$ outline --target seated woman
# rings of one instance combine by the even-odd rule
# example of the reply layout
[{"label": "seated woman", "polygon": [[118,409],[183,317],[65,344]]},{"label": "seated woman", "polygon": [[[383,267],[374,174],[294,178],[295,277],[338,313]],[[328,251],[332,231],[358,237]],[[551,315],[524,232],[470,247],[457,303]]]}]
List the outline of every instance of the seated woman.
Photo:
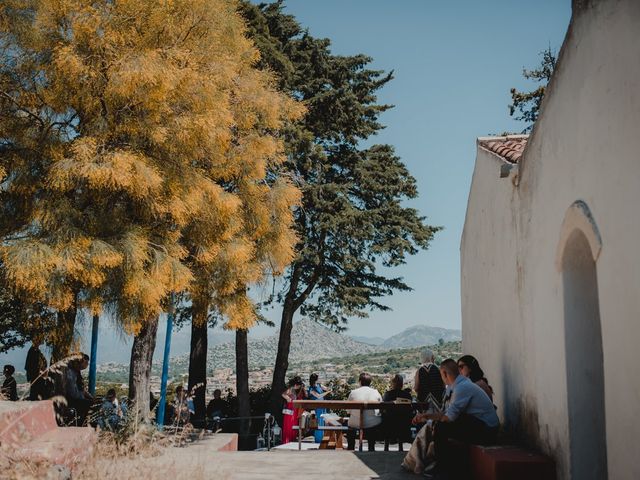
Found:
[{"label": "seated woman", "polygon": [[483,371],[481,368],[477,359],[471,355],[463,355],[457,362],[458,367],[460,374],[461,374],[468,378],[482,389],[488,395],[493,403],[493,390],[485,376]]},{"label": "seated woman", "polygon": [[173,422],[174,426],[182,427],[190,423],[191,411],[189,403],[189,398],[182,385],[178,385],[175,390],[175,394],[173,404],[174,417]]},{"label": "seated woman", "polygon": [[[411,437],[410,430],[413,413],[410,407],[405,408],[407,409],[383,411],[382,417],[385,440],[384,450],[389,451],[389,444],[397,442],[399,446],[399,451],[403,451],[403,442],[411,442]],[[391,379],[391,389],[386,392],[383,396],[383,402],[394,402],[399,398],[411,401],[412,398],[410,389],[403,389],[404,377],[400,374],[395,374]]]}]

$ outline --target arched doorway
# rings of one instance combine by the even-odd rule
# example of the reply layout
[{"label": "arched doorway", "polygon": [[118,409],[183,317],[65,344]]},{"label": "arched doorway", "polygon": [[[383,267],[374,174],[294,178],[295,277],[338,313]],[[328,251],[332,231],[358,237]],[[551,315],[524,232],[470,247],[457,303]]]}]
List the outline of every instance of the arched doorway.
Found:
[{"label": "arched doorway", "polygon": [[[601,480],[607,478],[607,461],[603,355],[596,261],[601,244],[595,224],[586,205],[582,202],[576,207],[575,203],[566,219],[560,263],[563,287],[567,388],[569,438],[570,442],[570,464],[571,478],[581,480]],[[578,222],[570,220],[577,214],[587,216]]]}]

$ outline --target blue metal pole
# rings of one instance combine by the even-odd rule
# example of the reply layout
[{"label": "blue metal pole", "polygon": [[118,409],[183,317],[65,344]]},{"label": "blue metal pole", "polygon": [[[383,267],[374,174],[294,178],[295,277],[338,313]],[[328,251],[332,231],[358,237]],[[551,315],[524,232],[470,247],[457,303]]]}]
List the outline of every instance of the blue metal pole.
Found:
[{"label": "blue metal pole", "polygon": [[91,395],[95,395],[96,384],[97,364],[97,349],[98,339],[99,319],[99,315],[94,315],[92,319],[92,326],[91,349],[90,359],[89,374],[89,392]]},{"label": "blue metal pole", "polygon": [[170,298],[170,302],[169,311],[167,317],[167,323],[165,339],[162,374],[161,379],[161,387],[160,398],[156,415],[157,423],[159,430],[163,429],[166,405],[166,401],[168,377],[169,360],[174,312],[174,295],[172,294]]}]

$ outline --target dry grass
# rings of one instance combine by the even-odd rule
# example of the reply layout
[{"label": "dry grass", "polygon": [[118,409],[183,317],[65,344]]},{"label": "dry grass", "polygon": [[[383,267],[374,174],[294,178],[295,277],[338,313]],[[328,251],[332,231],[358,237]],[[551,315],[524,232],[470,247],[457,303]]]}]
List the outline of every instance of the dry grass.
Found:
[{"label": "dry grass", "polygon": [[157,473],[153,467],[155,462],[145,462],[146,459],[152,459],[162,454],[165,449],[173,444],[175,440],[172,436],[163,435],[154,426],[141,424],[134,433],[126,437],[114,432],[100,432],[97,443],[90,454],[80,463],[74,467],[72,478],[67,468],[61,468],[46,460],[38,459],[19,459],[18,452],[8,447],[0,448],[0,480],[15,480],[48,479],[55,480],[68,478],[79,479],[96,479],[115,478],[122,480],[145,478],[166,478],[166,470]]},{"label": "dry grass", "polygon": [[[157,459],[171,447],[185,445],[196,439],[196,434],[191,424],[180,426],[176,425],[168,427],[164,433],[159,431],[155,425],[141,422],[137,408],[132,406],[125,417],[123,423],[117,431],[99,431],[96,445],[86,445],[74,446],[87,453],[83,459],[73,466],[73,470],[42,458],[25,458],[19,447],[5,445],[0,445],[0,480],[28,480],[43,479],[50,480],[77,479],[100,480],[112,478],[117,480],[183,478],[184,464],[181,468],[170,461],[163,461],[160,467]],[[189,465],[188,479],[193,480],[205,479],[205,475],[203,465]],[[27,445],[32,439],[27,431],[20,431],[14,441],[13,445]],[[51,366],[41,375],[47,375],[51,372],[59,373],[59,368],[69,359],[65,359]],[[52,399],[66,405],[63,397]],[[69,445],[60,445],[60,449],[67,449]],[[0,392],[0,400],[6,400]]]}]

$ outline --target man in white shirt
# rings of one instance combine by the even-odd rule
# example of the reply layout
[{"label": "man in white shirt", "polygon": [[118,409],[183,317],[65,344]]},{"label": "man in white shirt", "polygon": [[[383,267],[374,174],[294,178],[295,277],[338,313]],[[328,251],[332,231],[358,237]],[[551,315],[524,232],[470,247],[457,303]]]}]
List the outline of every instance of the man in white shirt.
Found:
[{"label": "man in white shirt", "polygon": [[[349,401],[368,402],[381,402],[382,398],[379,392],[375,389],[370,387],[372,380],[372,376],[364,372],[359,375],[359,383],[361,386],[351,392],[348,398]],[[367,409],[363,411],[363,419],[364,437],[366,438],[369,451],[375,451],[375,442],[379,426],[382,420],[378,410]],[[361,428],[360,421],[360,410],[350,410],[350,415],[348,423],[349,429],[347,433],[348,450],[354,450],[355,446],[356,431]]]}]

